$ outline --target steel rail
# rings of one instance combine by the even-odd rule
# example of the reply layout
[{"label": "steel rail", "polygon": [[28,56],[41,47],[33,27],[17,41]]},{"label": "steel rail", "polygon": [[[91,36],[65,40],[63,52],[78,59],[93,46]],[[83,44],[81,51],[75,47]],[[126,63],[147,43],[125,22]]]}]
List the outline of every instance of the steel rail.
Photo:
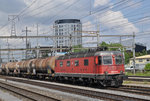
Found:
[{"label": "steel rail", "polygon": [[7,82],[0,82],[0,88],[1,88],[14,93],[21,96],[26,98],[30,100],[37,101],[61,101],[59,100],[54,98],[44,95],[41,94],[33,91],[18,87],[11,84],[5,83]]},{"label": "steel rail", "polygon": [[38,83],[34,81],[25,80],[21,79],[9,78],[6,79],[8,80],[12,80],[12,81],[25,83],[37,86],[44,87],[50,89],[58,90],[60,91],[76,94],[86,96],[94,98],[106,100],[117,101],[148,101],[148,100],[141,98],[130,97],[128,96],[122,95],[118,95],[111,93],[101,92],[89,90],[79,88],[75,88],[66,86],[51,84],[44,83],[38,82]]},{"label": "steel rail", "polygon": [[150,87],[146,87],[134,86],[123,85],[122,87],[118,88],[108,88],[108,90],[113,90],[126,92],[131,93],[143,95],[148,96],[150,95]]}]

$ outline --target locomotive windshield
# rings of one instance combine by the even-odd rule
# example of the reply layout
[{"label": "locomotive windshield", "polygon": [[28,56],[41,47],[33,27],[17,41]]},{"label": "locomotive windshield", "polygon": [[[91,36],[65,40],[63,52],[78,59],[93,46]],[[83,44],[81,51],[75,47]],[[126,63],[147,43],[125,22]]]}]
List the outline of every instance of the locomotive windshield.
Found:
[{"label": "locomotive windshield", "polygon": [[106,65],[111,65],[112,63],[112,56],[103,56],[103,64]]},{"label": "locomotive windshield", "polygon": [[122,56],[121,55],[117,55],[116,57],[115,55],[115,63],[118,64],[123,64]]}]

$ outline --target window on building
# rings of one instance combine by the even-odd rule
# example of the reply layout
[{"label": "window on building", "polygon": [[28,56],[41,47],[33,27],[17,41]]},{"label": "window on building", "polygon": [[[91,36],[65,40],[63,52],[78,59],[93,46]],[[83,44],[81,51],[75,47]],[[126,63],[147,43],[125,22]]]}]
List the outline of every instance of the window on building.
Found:
[{"label": "window on building", "polygon": [[60,61],[60,67],[63,67],[63,63],[64,62]]},{"label": "window on building", "polygon": [[118,64],[122,64],[123,63],[122,58],[122,56],[120,55],[116,56],[115,57],[115,63]]},{"label": "window on building", "polygon": [[150,61],[150,59],[147,59],[147,61]]},{"label": "window on building", "polygon": [[84,66],[88,66],[89,63],[87,58],[86,60],[85,58],[84,62]]},{"label": "window on building", "polygon": [[112,64],[112,56],[103,56],[103,63],[104,65],[108,65]]},{"label": "window on building", "polygon": [[139,62],[143,62],[143,59],[139,59]]},{"label": "window on building", "polygon": [[69,68],[70,64],[70,61],[67,61],[67,65]]},{"label": "window on building", "polygon": [[75,66],[79,66],[79,60],[75,60]]}]

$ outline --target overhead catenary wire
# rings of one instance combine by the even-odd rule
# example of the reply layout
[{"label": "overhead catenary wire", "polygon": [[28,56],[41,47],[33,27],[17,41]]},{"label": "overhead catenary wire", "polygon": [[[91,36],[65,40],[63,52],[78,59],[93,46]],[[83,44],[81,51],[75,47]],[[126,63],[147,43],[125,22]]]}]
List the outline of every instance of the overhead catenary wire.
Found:
[{"label": "overhead catenary wire", "polygon": [[[80,1],[80,0],[76,1],[75,1],[71,4],[65,8],[59,11],[58,14],[64,13],[63,12],[71,7]],[[50,22],[51,24],[53,18],[54,19],[57,15],[57,14],[53,16],[50,18],[50,21],[45,20],[42,24],[45,23]]]},{"label": "overhead catenary wire", "polygon": [[[87,17],[95,14],[98,13],[105,11],[106,12],[105,10],[110,9],[110,6],[106,6],[108,7],[105,7],[90,14],[87,14],[87,15],[80,18],[81,19],[83,19]],[[126,1],[130,1],[128,0],[122,0],[116,3],[111,5],[114,9],[115,5],[117,5]]]},{"label": "overhead catenary wire", "polygon": [[44,10],[32,15],[29,16],[31,17],[36,16],[46,12],[48,12],[54,9],[67,3],[68,3],[69,0],[66,0],[66,1],[60,4],[56,5]]},{"label": "overhead catenary wire", "polygon": [[49,4],[54,2],[54,0],[49,1],[47,2],[42,5],[41,5],[38,7],[27,12],[26,11],[23,15],[22,13],[22,16],[28,15],[27,14],[38,10],[46,6],[46,5],[50,5]]},{"label": "overhead catenary wire", "polygon": [[[18,17],[29,8],[38,0],[34,0],[31,4],[24,9],[18,14],[17,15],[14,19],[16,19]],[[0,29],[0,30],[6,27],[9,23],[8,21],[7,23],[3,25]]]},{"label": "overhead catenary wire", "polygon": [[[134,6],[134,5],[138,4],[144,1],[144,0],[142,0],[138,2],[136,2],[127,6],[117,10],[123,10],[123,9],[130,8],[131,6]],[[111,21],[119,20],[120,17],[122,17],[122,16],[119,16],[119,17],[113,19],[108,20],[106,23],[111,22]],[[112,14],[112,12],[106,14],[103,14],[102,16],[100,16],[100,18],[105,18],[105,16],[108,16],[109,14]],[[123,15],[127,17],[128,16],[128,17],[132,17],[132,16],[128,16],[129,14],[129,13],[125,15]],[[133,15],[134,16],[140,15],[141,13],[140,14],[135,14],[135,15]],[[142,14],[144,14],[143,12]],[[89,26],[91,26],[89,25]],[[112,8],[113,9],[113,8]],[[81,19],[82,19],[82,18]],[[93,22],[93,21],[92,21]],[[94,24],[94,23],[93,23]]]}]

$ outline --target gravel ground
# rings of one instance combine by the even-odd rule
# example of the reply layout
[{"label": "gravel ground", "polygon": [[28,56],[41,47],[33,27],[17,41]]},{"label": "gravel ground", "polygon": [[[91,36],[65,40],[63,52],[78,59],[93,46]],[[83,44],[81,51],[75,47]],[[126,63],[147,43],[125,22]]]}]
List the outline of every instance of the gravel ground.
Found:
[{"label": "gravel ground", "polygon": [[7,81],[7,82],[12,83],[22,88],[23,88],[37,92],[45,95],[50,96],[54,98],[56,98],[62,101],[103,101],[101,100],[88,97],[86,97],[78,95],[68,93],[54,90],[45,88],[43,87],[34,86],[29,84],[20,83],[11,81]]},{"label": "gravel ground", "polygon": [[5,92],[3,92],[5,91],[0,89],[0,101],[23,101],[14,96],[9,93]]},{"label": "gravel ground", "polygon": [[[78,101],[76,100],[81,101],[79,100],[84,101],[96,101],[99,99],[94,99],[87,97],[76,95],[63,92],[49,89],[42,87],[35,86],[27,84],[22,83],[18,83],[11,81],[7,81],[13,83],[20,85],[22,86],[20,87],[23,87],[27,89],[30,89],[37,92],[50,96],[53,96],[55,98],[59,98],[60,100],[67,101]],[[44,81],[30,80],[31,81],[41,82],[49,84],[54,84],[68,86],[78,88],[87,89],[100,92],[112,93],[115,94],[128,96],[138,98],[142,98],[148,100],[150,100],[150,96],[145,96],[136,94],[126,93],[118,91],[110,90],[100,89],[96,89],[87,87],[83,87],[71,85],[61,84],[49,82]]]},{"label": "gravel ground", "polygon": [[34,81],[38,83],[39,82],[41,82],[49,84],[54,84],[59,85],[70,86],[71,87],[85,89],[95,91],[101,92],[112,93],[110,94],[114,93],[113,94],[126,96],[138,98],[142,98],[146,100],[150,100],[150,96],[147,96],[136,94],[127,93],[119,91],[109,90],[101,89],[97,89],[86,87],[77,86],[65,84],[62,84],[50,82],[35,80],[31,80],[29,81]]}]

